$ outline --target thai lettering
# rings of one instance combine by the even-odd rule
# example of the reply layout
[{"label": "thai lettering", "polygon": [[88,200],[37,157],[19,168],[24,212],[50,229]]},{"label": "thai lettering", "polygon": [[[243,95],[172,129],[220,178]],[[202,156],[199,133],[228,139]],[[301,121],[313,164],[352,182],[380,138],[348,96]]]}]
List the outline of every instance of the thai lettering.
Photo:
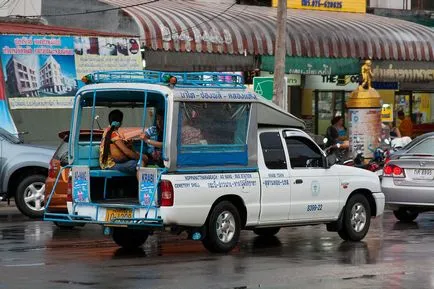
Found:
[{"label": "thai lettering", "polygon": [[398,69],[394,68],[393,64],[389,64],[388,68],[381,68],[378,65],[374,67],[373,71],[375,80],[378,81],[388,80],[406,82],[423,82],[434,81],[434,69]]},{"label": "thai lettering", "polygon": [[215,44],[232,44],[232,37],[230,32],[226,29],[223,30],[223,34],[219,31],[215,29],[207,30],[203,30],[202,33],[196,28],[192,29],[194,38],[191,37],[189,31],[190,29],[180,31],[179,33],[176,29],[171,30],[170,28],[162,24],[160,27],[162,34],[162,40],[166,42],[175,41],[192,41],[194,40],[197,44],[203,41]]}]

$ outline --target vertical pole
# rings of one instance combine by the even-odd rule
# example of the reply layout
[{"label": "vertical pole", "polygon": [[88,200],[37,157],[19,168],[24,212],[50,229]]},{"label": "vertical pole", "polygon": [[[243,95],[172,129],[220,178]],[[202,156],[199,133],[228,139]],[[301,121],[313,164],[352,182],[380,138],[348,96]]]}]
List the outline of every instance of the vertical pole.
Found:
[{"label": "vertical pole", "polygon": [[[287,0],[278,0],[277,15],[276,41],[275,46],[275,53],[274,51],[275,59],[274,75],[273,98],[273,102],[282,108],[284,107],[284,84],[285,68],[286,46],[286,30],[287,8]],[[290,110],[289,100],[288,102],[288,110]]]}]

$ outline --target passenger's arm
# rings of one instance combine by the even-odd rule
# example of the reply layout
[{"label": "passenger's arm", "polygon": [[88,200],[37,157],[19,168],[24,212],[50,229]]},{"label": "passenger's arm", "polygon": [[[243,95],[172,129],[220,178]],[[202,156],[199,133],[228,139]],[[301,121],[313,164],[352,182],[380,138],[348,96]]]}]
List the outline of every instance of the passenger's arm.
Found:
[{"label": "passenger's arm", "polygon": [[157,148],[162,148],[162,142],[155,141],[148,138],[146,141],[148,144]]},{"label": "passenger's arm", "polygon": [[115,143],[116,146],[129,158],[134,160],[138,160],[140,158],[140,154],[139,154],[136,152],[127,147],[123,140],[117,140]]}]

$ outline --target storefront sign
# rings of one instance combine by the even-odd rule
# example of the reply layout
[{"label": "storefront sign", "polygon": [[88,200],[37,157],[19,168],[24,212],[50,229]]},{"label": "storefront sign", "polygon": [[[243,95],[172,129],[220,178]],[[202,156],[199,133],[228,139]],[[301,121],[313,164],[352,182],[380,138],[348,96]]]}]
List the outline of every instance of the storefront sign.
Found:
[{"label": "storefront sign", "polygon": [[[274,81],[274,77],[254,77],[253,80],[253,87],[254,91],[265,98],[272,101],[273,97]],[[284,99],[286,99],[288,91],[287,85],[288,86],[292,86],[294,85],[289,83],[289,79],[285,76],[285,86],[283,90],[284,92]],[[295,76],[294,81],[295,82],[299,84],[297,85],[300,85],[301,77],[299,76],[298,75],[299,79],[298,80]]]},{"label": "storefront sign", "polygon": [[78,88],[77,81],[85,75],[94,71],[111,70],[141,70],[142,66],[140,49],[138,39],[130,38],[83,37],[59,36],[24,35],[0,35],[1,63],[6,85],[6,96],[12,109],[37,108],[59,108],[72,107],[72,98],[76,93]]},{"label": "storefront sign", "polygon": [[[360,64],[358,59],[348,58],[319,58],[297,57],[286,57],[285,62],[285,72],[289,74],[319,75],[347,75],[358,74],[360,70]],[[274,56],[261,56],[261,70],[270,72],[274,71]]]},{"label": "storefront sign", "polygon": [[159,25],[162,32],[162,40],[165,42],[175,41],[176,42],[181,41],[185,41],[189,42],[194,41],[197,43],[201,43],[203,41],[207,43],[223,45],[224,44],[232,44],[232,37],[230,32],[226,29],[223,30],[223,36],[217,29],[205,30],[201,31],[197,28],[193,28],[191,29],[193,33],[194,38],[190,36],[189,30],[184,30],[179,32],[175,29],[171,29],[164,25]]},{"label": "storefront sign", "polygon": [[373,64],[374,81],[395,81],[411,83],[418,82],[427,82],[434,81],[434,67],[433,63],[429,62],[423,62],[411,61],[407,62],[391,61],[375,61]]},{"label": "storefront sign", "polygon": [[[287,7],[297,9],[320,10],[328,11],[341,12],[353,12],[366,13],[366,0],[287,0]],[[278,0],[272,0],[272,6],[277,7]]]},{"label": "storefront sign", "polygon": [[[352,91],[358,88],[360,81],[360,75],[323,75],[321,76],[312,75],[306,76],[305,87],[303,87],[307,89],[330,90],[339,90]],[[373,88],[379,90],[398,90],[399,86],[398,82],[373,82],[372,85]]]}]

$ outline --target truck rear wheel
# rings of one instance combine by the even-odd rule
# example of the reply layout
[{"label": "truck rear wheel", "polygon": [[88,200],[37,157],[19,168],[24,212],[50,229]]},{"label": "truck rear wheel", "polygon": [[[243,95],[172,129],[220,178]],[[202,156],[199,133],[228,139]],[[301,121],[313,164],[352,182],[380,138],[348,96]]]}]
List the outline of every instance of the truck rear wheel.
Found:
[{"label": "truck rear wheel", "polygon": [[216,205],[210,214],[205,236],[202,242],[205,248],[211,252],[218,253],[225,253],[231,251],[237,244],[239,239],[241,227],[240,215],[236,207],[231,202],[223,201]]},{"label": "truck rear wheel", "polygon": [[393,213],[396,218],[400,221],[405,222],[411,222],[415,220],[418,216],[418,214],[417,212],[413,212],[408,209],[404,208],[399,208],[398,210],[394,210]]},{"label": "truck rear wheel", "polygon": [[343,240],[358,241],[362,240],[366,235],[368,231],[370,226],[371,214],[371,210],[368,202],[365,196],[358,194],[354,194],[348,201],[344,209],[342,229],[338,233]]},{"label": "truck rear wheel", "polygon": [[128,250],[135,249],[143,245],[146,241],[149,235],[149,231],[140,230],[136,230],[124,228],[113,228],[113,232],[112,237],[114,242],[119,246]]},{"label": "truck rear wheel", "polygon": [[280,227],[273,227],[269,228],[257,228],[253,229],[253,232],[258,235],[260,236],[269,237],[276,235],[280,230]]}]

